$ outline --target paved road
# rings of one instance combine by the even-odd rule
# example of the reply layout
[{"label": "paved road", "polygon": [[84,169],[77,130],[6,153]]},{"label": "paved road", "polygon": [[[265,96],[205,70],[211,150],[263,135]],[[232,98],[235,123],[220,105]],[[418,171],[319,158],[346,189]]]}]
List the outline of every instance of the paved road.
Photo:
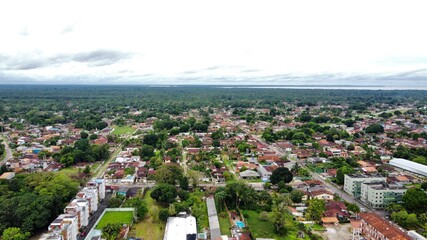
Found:
[{"label": "paved road", "polygon": [[104,173],[108,167],[108,166],[112,161],[112,160],[116,159],[117,156],[120,152],[122,148],[122,144],[118,145],[115,150],[111,155],[108,160],[103,163],[102,164],[95,175],[96,178],[101,178],[104,174]]},{"label": "paved road", "polygon": [[2,138],[3,140],[2,144],[6,145],[5,146],[6,154],[4,158],[0,161],[0,165],[4,163],[6,161],[13,158],[12,150],[11,149],[9,145],[9,143],[6,137],[3,134]]},{"label": "paved road", "polygon": [[[106,185],[113,186],[133,187],[138,187],[143,188],[141,187],[148,188],[152,188],[156,186],[156,183],[154,182],[142,183],[143,182],[138,182],[136,183],[131,184],[127,183],[106,183]],[[226,183],[204,183],[200,184],[197,184],[198,187],[225,187],[226,185]]]},{"label": "paved road", "polygon": [[98,206],[98,210],[91,215],[89,221],[88,226],[84,227],[82,231],[86,233],[85,236],[78,235],[77,239],[79,240],[83,240],[86,238],[86,234],[88,234],[100,216],[103,212],[108,206],[108,201],[111,197],[112,195],[111,193],[107,193],[105,198],[100,202]]}]

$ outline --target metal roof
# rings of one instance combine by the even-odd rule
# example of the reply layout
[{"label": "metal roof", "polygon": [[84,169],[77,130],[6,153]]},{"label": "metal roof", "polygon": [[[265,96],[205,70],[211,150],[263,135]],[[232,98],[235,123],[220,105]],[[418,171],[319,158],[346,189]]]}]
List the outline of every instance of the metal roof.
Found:
[{"label": "metal roof", "polygon": [[427,166],[422,164],[417,163],[412,161],[400,158],[394,158],[388,163],[391,165],[408,171],[425,176],[427,176]]}]

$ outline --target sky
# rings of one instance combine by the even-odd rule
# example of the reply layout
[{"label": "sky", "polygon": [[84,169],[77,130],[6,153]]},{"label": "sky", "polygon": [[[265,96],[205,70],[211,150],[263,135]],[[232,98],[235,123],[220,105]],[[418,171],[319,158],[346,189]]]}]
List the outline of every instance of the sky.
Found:
[{"label": "sky", "polygon": [[295,1],[276,0],[258,1],[246,0],[142,1],[60,1],[25,1],[0,1],[0,84],[22,83],[41,84],[215,84],[238,85],[349,85],[427,86],[427,13],[427,1],[361,0],[354,1],[332,0]]}]

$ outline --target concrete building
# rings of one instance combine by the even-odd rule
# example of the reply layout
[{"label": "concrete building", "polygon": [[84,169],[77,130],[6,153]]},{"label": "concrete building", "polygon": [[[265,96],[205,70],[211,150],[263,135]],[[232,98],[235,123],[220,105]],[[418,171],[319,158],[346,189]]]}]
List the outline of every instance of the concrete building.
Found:
[{"label": "concrete building", "polygon": [[98,196],[100,200],[104,199],[105,197],[105,180],[101,178],[94,178],[89,181],[86,186],[89,187],[97,187],[98,191]]},{"label": "concrete building", "polygon": [[272,172],[267,171],[263,166],[259,166],[258,168],[257,166],[257,171],[260,175],[262,180],[265,181],[269,181],[270,179],[271,174],[272,176]]},{"label": "concrete building", "polygon": [[[68,214],[61,214],[50,224],[48,228],[49,234],[54,236],[57,237],[61,235],[63,240],[77,240],[78,230],[79,230],[78,225],[78,217],[74,215]],[[62,239],[60,238],[53,238],[56,239]],[[48,238],[46,239],[50,239],[52,238]]]},{"label": "concrete building", "polygon": [[360,228],[363,235],[365,239],[370,240],[411,240],[412,238],[407,235],[404,231],[402,231],[379,216],[373,213],[361,212],[359,215],[361,219],[360,224]]},{"label": "concrete building", "polygon": [[356,198],[360,198],[361,196],[361,191],[362,185],[363,183],[378,182],[385,182],[387,178],[379,175],[373,175],[355,174],[351,174],[347,175],[347,173],[344,177],[344,191],[350,194]]},{"label": "concrete building", "polygon": [[64,213],[70,214],[74,214],[79,217],[78,218],[78,225],[79,229],[88,225],[89,221],[89,202],[85,199],[74,199],[73,201],[68,204],[64,210]]},{"label": "concrete building", "polygon": [[361,200],[370,206],[374,208],[384,208],[391,203],[401,203],[403,196],[407,189],[399,185],[393,184],[389,184],[385,182],[370,182],[368,183],[363,183],[361,189]]},{"label": "concrete building", "polygon": [[64,238],[62,234],[61,236],[61,232],[57,231],[56,232],[52,232],[43,234],[39,239],[40,240],[64,240]]},{"label": "concrete building", "polygon": [[170,217],[168,218],[164,236],[163,240],[196,240],[197,238],[197,231],[196,218],[192,216],[187,216],[186,214],[182,215],[180,214],[176,217]]},{"label": "concrete building", "polygon": [[245,179],[258,179],[260,178],[260,174],[257,172],[250,170],[246,170],[244,171],[239,173],[240,177],[240,178]]},{"label": "concrete building", "polygon": [[76,198],[79,199],[84,199],[88,200],[89,204],[89,212],[91,213],[97,211],[98,207],[98,202],[99,204],[98,197],[98,192],[97,187],[86,187],[81,190],[81,191],[77,193]]}]

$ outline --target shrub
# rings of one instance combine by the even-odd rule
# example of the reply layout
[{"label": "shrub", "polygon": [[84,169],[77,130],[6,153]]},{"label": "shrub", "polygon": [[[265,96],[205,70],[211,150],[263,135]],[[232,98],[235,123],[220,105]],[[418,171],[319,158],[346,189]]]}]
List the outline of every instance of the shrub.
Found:
[{"label": "shrub", "polygon": [[258,219],[261,221],[268,221],[269,219],[269,213],[265,211],[263,211],[259,214]]}]

